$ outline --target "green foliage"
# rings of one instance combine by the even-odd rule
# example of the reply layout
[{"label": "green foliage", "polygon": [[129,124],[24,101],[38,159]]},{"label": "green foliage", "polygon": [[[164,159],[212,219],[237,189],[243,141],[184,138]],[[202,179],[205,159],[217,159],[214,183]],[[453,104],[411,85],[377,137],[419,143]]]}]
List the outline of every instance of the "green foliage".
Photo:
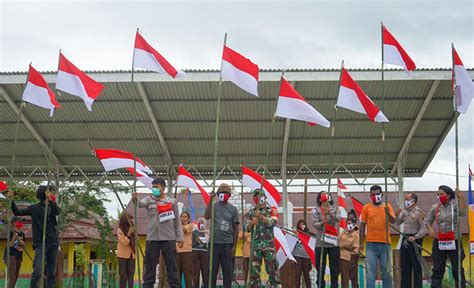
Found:
[{"label": "green foliage", "polygon": [[76,263],[77,268],[76,266],[77,271],[83,271],[85,267],[87,264],[87,259],[85,253],[85,247],[84,243],[80,243],[82,244],[75,244],[74,246],[75,254],[74,252]]}]

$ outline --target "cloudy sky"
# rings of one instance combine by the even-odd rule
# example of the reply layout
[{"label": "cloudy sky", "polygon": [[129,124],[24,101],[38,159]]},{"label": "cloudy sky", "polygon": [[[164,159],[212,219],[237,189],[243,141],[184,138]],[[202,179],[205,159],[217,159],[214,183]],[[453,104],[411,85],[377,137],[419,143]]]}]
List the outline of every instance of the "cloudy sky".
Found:
[{"label": "cloudy sky", "polygon": [[[451,67],[450,42],[454,42],[466,66],[474,67],[474,7],[473,1],[435,1],[431,0],[369,1],[176,1],[159,2],[155,1],[12,1],[0,0],[0,71],[25,71],[30,60],[40,70],[56,70],[59,48],[79,67],[86,70],[107,70],[130,69],[134,34],[137,27],[175,66],[185,69],[217,69],[220,64],[220,56],[224,32],[228,33],[228,43],[234,48],[249,56],[263,68],[337,68],[343,58],[348,68],[378,68],[380,64],[380,20],[384,23],[403,44],[418,66],[424,68],[447,68]],[[432,190],[438,185],[444,183],[454,186],[454,177],[434,173],[455,174],[454,149],[454,135],[452,130],[422,179],[407,179],[406,190]],[[474,108],[470,108],[469,114],[460,117],[460,167],[464,174],[469,162],[474,164]],[[467,188],[467,180],[461,178],[462,188]]]}]

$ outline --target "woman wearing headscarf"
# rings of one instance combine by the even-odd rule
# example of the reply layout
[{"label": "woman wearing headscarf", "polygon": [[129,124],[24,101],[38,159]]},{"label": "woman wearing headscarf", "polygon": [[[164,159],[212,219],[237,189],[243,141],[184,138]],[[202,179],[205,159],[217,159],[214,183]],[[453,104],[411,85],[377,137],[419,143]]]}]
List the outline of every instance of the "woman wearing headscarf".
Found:
[{"label": "woman wearing headscarf", "polygon": [[133,216],[126,212],[123,212],[119,220],[119,226],[117,232],[117,236],[118,240],[117,245],[117,253],[119,268],[119,288],[126,288],[128,283],[128,288],[133,288],[134,284],[135,262],[136,253],[135,248],[135,228],[133,222]]},{"label": "woman wearing headscarf", "polygon": [[[307,252],[299,240],[295,245],[294,249],[293,249],[292,253],[296,261],[296,270],[295,279],[296,287],[301,287],[301,279],[303,276],[304,284],[305,282],[305,287],[310,288],[311,286],[310,272],[312,268],[311,260]],[[297,222],[296,229],[305,233],[310,233],[310,231],[306,224],[305,220],[301,219]]]}]

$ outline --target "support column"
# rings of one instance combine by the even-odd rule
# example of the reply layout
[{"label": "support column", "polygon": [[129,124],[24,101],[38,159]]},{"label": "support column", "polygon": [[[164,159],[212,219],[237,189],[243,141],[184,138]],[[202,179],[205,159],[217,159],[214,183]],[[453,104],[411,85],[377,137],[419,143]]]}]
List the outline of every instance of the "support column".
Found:
[{"label": "support column", "polygon": [[71,277],[72,273],[73,275],[74,269],[74,250],[75,252],[74,246],[74,242],[69,242],[68,247],[68,270],[67,270],[70,277]]},{"label": "support column", "polygon": [[397,170],[398,190],[397,199],[399,206],[399,207],[403,207],[404,181],[404,176],[405,166],[406,156],[405,156],[397,162]]}]

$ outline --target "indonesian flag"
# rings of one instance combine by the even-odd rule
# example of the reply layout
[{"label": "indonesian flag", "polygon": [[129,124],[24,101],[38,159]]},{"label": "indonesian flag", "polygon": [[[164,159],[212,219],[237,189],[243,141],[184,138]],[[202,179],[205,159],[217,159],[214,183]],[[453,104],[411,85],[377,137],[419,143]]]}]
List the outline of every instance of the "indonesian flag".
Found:
[{"label": "indonesian flag", "polygon": [[307,122],[311,125],[320,125],[326,127],[330,127],[330,122],[314,108],[291,86],[289,82],[282,77],[281,80],[279,96],[275,115],[280,117],[303,121]]},{"label": "indonesian flag", "polygon": [[296,232],[301,242],[301,243],[308,254],[312,262],[314,267],[316,267],[315,256],[316,239],[305,233],[297,230]]},{"label": "indonesian flag", "polygon": [[384,59],[383,58],[384,63],[400,66],[404,68],[406,72],[415,70],[416,66],[414,62],[406,52],[394,36],[390,33],[386,27],[382,23],[382,35]]},{"label": "indonesian flag", "polygon": [[261,188],[265,191],[266,199],[270,206],[277,207],[281,200],[281,196],[277,189],[268,181],[265,179],[263,179],[263,187],[262,184],[262,176],[256,172],[246,167],[242,167],[242,185],[243,185],[252,189],[259,189]]},{"label": "indonesian flag", "polygon": [[362,212],[362,210],[364,206],[364,204],[352,196],[350,196],[354,210],[355,210],[358,217],[360,219]]},{"label": "indonesian flag", "polygon": [[59,67],[56,85],[56,89],[58,89],[68,93],[82,98],[88,110],[92,112],[92,105],[103,89],[104,87],[101,83],[97,82],[91,78],[86,74],[80,70],[73,64],[60,52],[59,63]]},{"label": "indonesian flag", "polygon": [[174,78],[186,75],[184,72],[176,69],[157,51],[144,39],[137,30],[136,35],[134,48],[133,67],[142,68],[163,74],[167,74]]},{"label": "indonesian flag", "polygon": [[[106,172],[122,168],[134,168],[134,157],[132,153],[126,151],[111,149],[94,149],[96,157],[100,160]],[[137,157],[135,157],[136,165],[136,171],[142,171],[147,173],[152,174],[153,172],[144,162]]]},{"label": "indonesian flag", "polygon": [[[140,171],[136,171],[136,175],[137,179],[138,180],[142,183],[148,188],[150,189],[154,187],[153,186],[152,183],[154,179],[151,177],[150,177],[145,173]],[[132,168],[127,168],[128,171],[134,176],[135,176],[134,169]]]},{"label": "indonesian flag", "polygon": [[453,45],[452,49],[453,57],[453,65],[454,63],[453,72],[453,77],[454,91],[457,107],[454,108],[460,113],[466,113],[472,100],[474,97],[474,86],[471,78],[464,66],[458,54]]},{"label": "indonesian flag", "polygon": [[54,109],[61,107],[57,101],[56,102],[56,97],[41,74],[30,64],[29,66],[28,79],[27,83],[22,96],[22,100],[46,109],[50,109],[50,117],[52,117],[54,113]]},{"label": "indonesian flag", "polygon": [[189,172],[181,165],[180,165],[178,169],[178,175],[176,183],[177,186],[181,187],[185,187],[194,190],[200,191],[203,198],[207,206],[209,204],[210,198],[209,194],[203,189]]},{"label": "indonesian flag", "polygon": [[291,247],[287,240],[287,238],[285,234],[279,227],[275,226],[274,226],[273,230],[274,234],[274,241],[276,254],[275,256],[277,260],[279,265],[279,269],[283,266],[287,259],[289,259],[296,262],[295,258],[293,257],[292,253],[291,253],[296,243],[296,242],[292,243],[293,246]]},{"label": "indonesian flag", "polygon": [[341,215],[340,228],[346,228],[347,226],[346,220],[348,215],[347,211],[347,207],[346,198],[344,193],[343,190],[347,190],[347,188],[342,182],[339,178],[338,181],[337,189],[338,195],[338,207],[340,211]]},{"label": "indonesian flag", "polygon": [[341,71],[340,89],[339,91],[337,104],[336,105],[343,108],[367,115],[372,122],[390,122],[385,116],[382,111],[379,110],[372,101],[352,78],[345,68],[343,67]]},{"label": "indonesian flag", "polygon": [[225,80],[230,81],[245,91],[258,97],[258,78],[259,70],[258,66],[240,54],[225,45],[224,45],[221,68],[221,77]]}]

